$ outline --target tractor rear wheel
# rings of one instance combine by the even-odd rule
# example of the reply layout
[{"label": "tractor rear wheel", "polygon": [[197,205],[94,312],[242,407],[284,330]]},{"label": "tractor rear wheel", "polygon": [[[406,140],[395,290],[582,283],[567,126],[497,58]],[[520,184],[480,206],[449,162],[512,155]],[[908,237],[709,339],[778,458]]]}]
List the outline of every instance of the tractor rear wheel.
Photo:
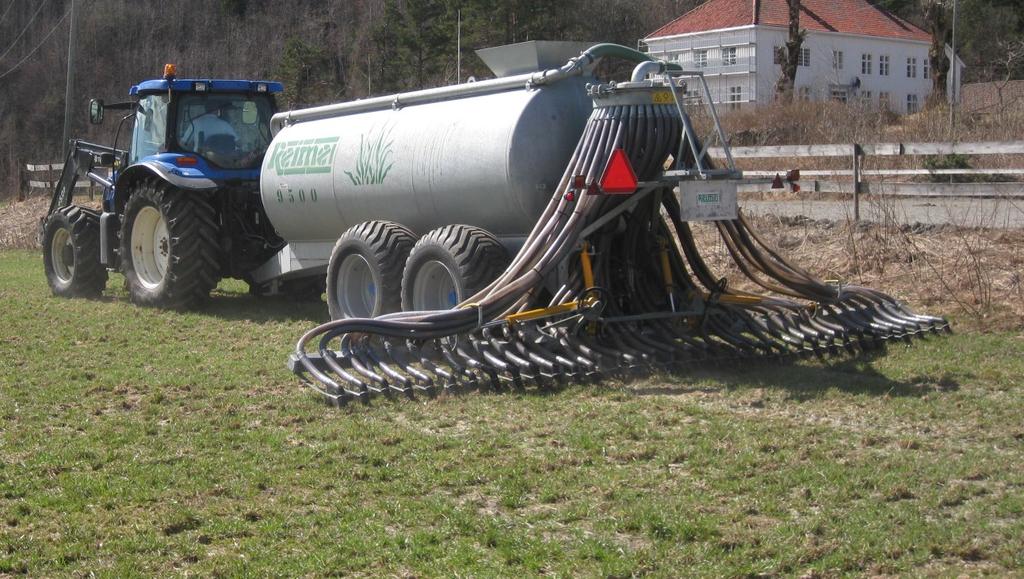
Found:
[{"label": "tractor rear wheel", "polygon": [[366,318],[401,310],[401,287],[403,266],[415,242],[415,237],[409,229],[397,223],[386,221],[369,221],[354,226],[345,232],[336,243],[329,261],[327,277],[327,298],[329,311],[332,319],[351,318],[355,317]]},{"label": "tractor rear wheel", "polygon": [[193,307],[205,301],[220,279],[220,270],[216,215],[211,205],[198,194],[184,191],[163,183],[144,181],[135,188],[125,207],[121,230],[120,258],[131,300],[140,305],[182,309]]},{"label": "tractor rear wheel", "polygon": [[72,205],[60,209],[48,216],[44,225],[42,242],[45,274],[53,294],[62,297],[95,297],[101,294],[106,285],[108,277],[106,268],[99,262],[99,216],[91,210]]},{"label": "tractor rear wheel", "polygon": [[499,276],[507,267],[510,260],[507,252],[494,235],[480,228],[467,225],[450,225],[432,231],[422,238],[413,249],[405,266],[402,283],[402,307],[407,311],[437,310],[450,309],[478,292]]}]

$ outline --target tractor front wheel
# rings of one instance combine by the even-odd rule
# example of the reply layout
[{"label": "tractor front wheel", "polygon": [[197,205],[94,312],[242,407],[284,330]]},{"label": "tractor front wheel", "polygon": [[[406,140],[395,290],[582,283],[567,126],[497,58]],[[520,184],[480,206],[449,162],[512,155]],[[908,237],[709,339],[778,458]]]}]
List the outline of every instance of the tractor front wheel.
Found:
[{"label": "tractor front wheel", "polygon": [[100,295],[108,279],[106,268],[99,262],[99,217],[95,212],[73,205],[58,210],[47,217],[44,227],[42,241],[45,273],[53,294],[62,297],[95,297]]},{"label": "tractor front wheel", "polygon": [[135,304],[178,309],[191,308],[205,301],[220,279],[219,249],[217,241],[216,215],[212,207],[200,194],[187,192],[162,183],[145,181],[135,188],[126,205],[122,222],[120,252],[122,266],[131,299]]}]

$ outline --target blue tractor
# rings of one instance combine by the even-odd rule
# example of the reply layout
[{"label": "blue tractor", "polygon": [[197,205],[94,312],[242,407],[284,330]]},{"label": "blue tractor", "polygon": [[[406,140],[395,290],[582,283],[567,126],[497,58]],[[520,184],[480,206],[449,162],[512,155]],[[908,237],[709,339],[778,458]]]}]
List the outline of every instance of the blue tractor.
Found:
[{"label": "blue tractor", "polygon": [[[172,308],[191,308],[203,302],[222,277],[250,280],[249,273],[285,245],[268,220],[259,197],[260,164],[272,138],[269,120],[277,110],[275,95],[282,92],[281,83],[266,81],[194,79],[176,79],[174,65],[166,65],[163,79],[145,81],[129,89],[132,101],[109,104],[94,98],[90,103],[90,122],[102,124],[106,111],[122,111],[112,147],[74,140],[41,230],[46,276],[54,295],[80,298],[99,295],[106,285],[108,271],[122,271],[133,303]],[[75,183],[84,176],[103,188],[101,209],[72,204]],[[127,127],[131,138],[126,149],[118,149],[118,141]]]}]

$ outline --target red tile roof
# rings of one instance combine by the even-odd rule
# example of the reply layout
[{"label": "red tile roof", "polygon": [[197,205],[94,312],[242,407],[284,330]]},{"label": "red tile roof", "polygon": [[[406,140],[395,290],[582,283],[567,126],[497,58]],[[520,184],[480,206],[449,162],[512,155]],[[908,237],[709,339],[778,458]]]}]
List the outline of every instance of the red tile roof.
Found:
[{"label": "red tile roof", "polygon": [[[859,35],[926,41],[931,40],[928,33],[865,0],[803,0],[800,18],[801,27],[810,31],[823,32],[835,32]],[[786,0],[709,0],[696,8],[665,25],[648,35],[647,39],[697,32],[751,25],[788,27],[788,9]]]}]

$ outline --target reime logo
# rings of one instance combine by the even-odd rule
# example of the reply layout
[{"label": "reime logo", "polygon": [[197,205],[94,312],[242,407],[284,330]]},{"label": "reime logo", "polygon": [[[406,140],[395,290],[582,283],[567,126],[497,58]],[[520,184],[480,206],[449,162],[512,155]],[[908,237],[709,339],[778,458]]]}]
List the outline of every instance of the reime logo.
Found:
[{"label": "reime logo", "polygon": [[322,138],[280,142],[275,144],[270,158],[269,167],[279,175],[286,175],[328,173],[332,171],[334,155],[336,151],[340,137],[328,137]]},{"label": "reime logo", "polygon": [[700,205],[715,204],[719,204],[721,201],[721,194],[716,192],[709,192],[705,193],[697,193],[697,203]]}]

